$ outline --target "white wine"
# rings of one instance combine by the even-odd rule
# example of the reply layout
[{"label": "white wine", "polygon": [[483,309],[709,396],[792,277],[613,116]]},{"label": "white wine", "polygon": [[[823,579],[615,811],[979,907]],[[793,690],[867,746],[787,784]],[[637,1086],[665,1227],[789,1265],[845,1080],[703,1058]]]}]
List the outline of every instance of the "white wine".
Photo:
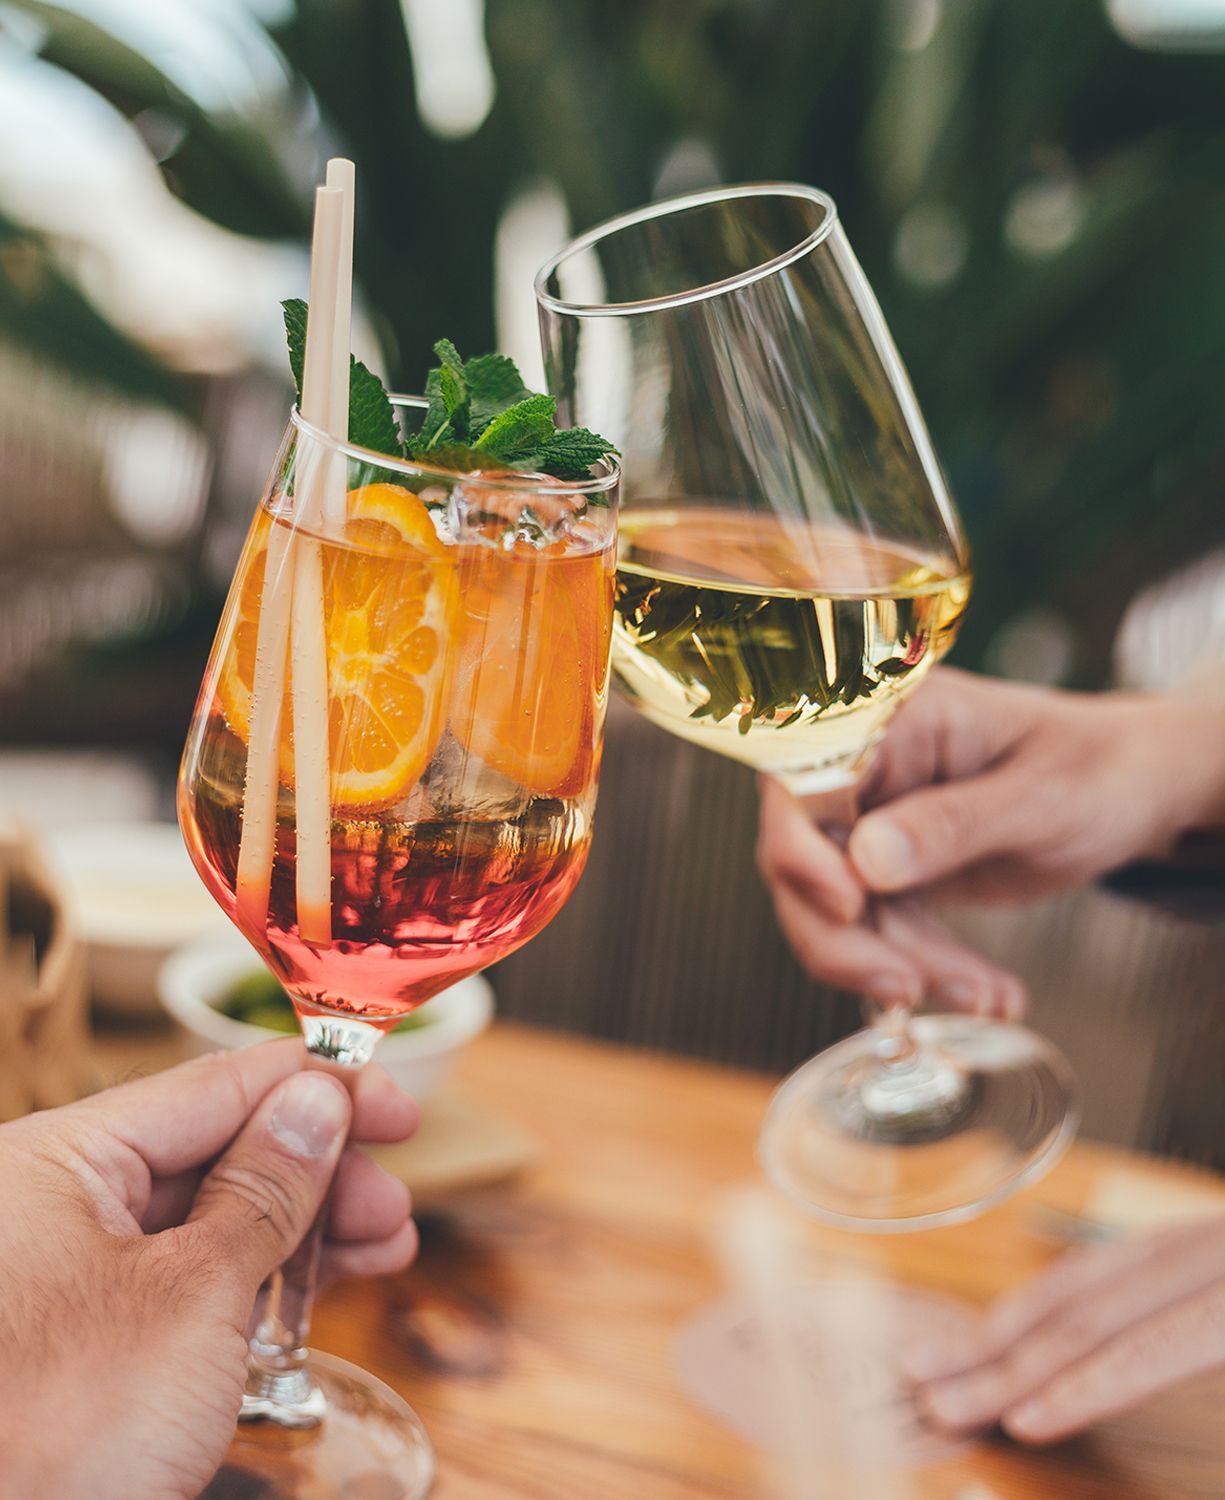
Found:
[{"label": "white wine", "polygon": [[613,650],[613,674],[621,690],[646,716],[673,733],[785,779],[798,792],[814,791],[852,781],[897,706],[952,644],[969,596],[970,576],[960,560],[921,553],[844,528],[688,504],[685,508],[636,508],[621,516]]}]

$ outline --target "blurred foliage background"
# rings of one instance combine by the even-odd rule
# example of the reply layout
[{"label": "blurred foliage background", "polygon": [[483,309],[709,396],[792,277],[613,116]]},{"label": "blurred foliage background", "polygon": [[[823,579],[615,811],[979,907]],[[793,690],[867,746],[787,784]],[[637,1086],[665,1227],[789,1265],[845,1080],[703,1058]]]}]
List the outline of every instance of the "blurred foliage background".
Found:
[{"label": "blurred foliage background", "polygon": [[[1147,579],[1221,540],[1220,480],[1225,454],[1225,62],[1208,8],[1158,0],[543,0],[66,0],[5,0],[0,16],[0,119],[8,164],[0,169],[0,393],[11,414],[0,461],[5,513],[25,512],[0,557],[28,577],[31,514],[46,522],[45,553],[72,547],[54,518],[64,457],[30,451],[65,441],[44,414],[25,412],[31,379],[125,428],[112,402],[145,414],[126,438],[102,432],[101,474],[75,477],[134,543],[160,552],[143,614],[116,607],[48,626],[0,663],[0,683],[14,733],[75,735],[82,726],[43,690],[72,640],[103,649],[109,688],[122,684],[125,651],[142,671],[199,648],[280,418],[277,297],[301,291],[309,193],[327,153],[345,151],[357,160],[361,195],[357,255],[370,349],[401,389],[419,386],[432,340],[445,332],[474,352],[499,341],[534,365],[531,269],[563,234],[660,194],[717,181],[796,177],[831,191],[900,344],[968,524],[980,579],[961,661],[1074,684],[1102,681],[1119,612]],[[198,494],[170,483],[157,536],[141,533],[160,501],[149,470],[178,454],[191,466]],[[114,733],[162,728],[121,695],[122,712],[90,708]],[[137,470],[147,489],[138,503],[115,492]],[[23,636],[11,602],[6,634]],[[100,515],[88,529],[96,564]]]},{"label": "blurred foliage background", "polygon": [[[532,272],[567,234],[650,198],[722,181],[799,178],[830,190],[893,328],[967,523],[979,578],[959,661],[1012,675],[1087,686],[1108,681],[1118,621],[1138,591],[1187,562],[1203,563],[1128,623],[1148,683],[1173,685],[1213,639],[1225,659],[1225,505],[1225,0],[56,0],[0,0],[0,741],[123,746],[154,762],[167,788],[230,572],[279,436],[290,396],[277,302],[305,292],[308,208],[326,156],[343,151],[358,162],[358,350],[401,388],[419,388],[433,340],[446,333],[468,354],[499,345],[539,378]],[[509,1013],[780,1068],[855,1024],[847,997],[821,1005],[780,942],[751,865],[756,811],[748,773],[665,737],[627,712],[612,714],[596,844],[587,878],[560,921],[498,970],[499,1002]],[[1098,1127],[1122,1140],[1143,1137],[1134,1121],[1107,1121],[1113,1071],[1094,1067],[1104,1030],[1051,983],[1036,1016],[1103,1085]],[[1219,961],[1208,955],[1196,994],[1215,1013]],[[1136,922],[1112,910],[1108,952]],[[1039,935],[1029,946],[1064,959],[1073,948]]]},{"label": "blurred foliage background", "polygon": [[[65,669],[64,646],[101,648],[111,698],[90,702],[89,717],[108,737],[164,729],[124,692],[123,660],[178,680],[178,651],[197,654],[279,421],[277,297],[301,291],[309,193],[329,152],[354,156],[361,186],[357,263],[368,321],[367,345],[400,388],[419,386],[432,340],[445,331],[470,351],[501,343],[534,364],[530,271],[563,234],[660,194],[717,181],[796,177],[831,191],[900,344],[968,524],[980,583],[960,659],[1010,673],[1076,683],[1101,682],[1121,609],[1147,579],[1221,540],[1220,476],[1225,456],[1225,59],[1200,7],[1152,0],[576,0],[70,0],[8,0],[0,9],[0,329],[0,397],[10,414],[0,452],[4,514],[23,511],[0,555],[26,581],[32,553],[45,553],[62,585],[73,538],[52,520],[62,502],[63,435],[45,413],[28,411],[30,386],[93,410],[102,471],[74,476],[100,509],[82,538],[96,573],[100,527],[110,549],[154,544],[140,609],[82,607],[70,581],[40,631],[9,598],[0,686],[13,733],[74,738],[85,726],[46,685]],[[198,490],[170,483],[151,536],[140,525],[160,504],[150,468],[179,454]],[[145,477],[140,504],[115,493],[136,469]]]}]

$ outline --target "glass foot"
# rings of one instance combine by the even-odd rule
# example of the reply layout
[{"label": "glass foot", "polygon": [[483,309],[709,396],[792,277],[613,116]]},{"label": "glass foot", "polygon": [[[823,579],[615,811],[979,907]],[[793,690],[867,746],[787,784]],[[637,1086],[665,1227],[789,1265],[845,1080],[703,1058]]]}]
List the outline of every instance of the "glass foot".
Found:
[{"label": "glass foot", "polygon": [[1074,1135],[1079,1118],[1075,1081],[1062,1055],[1041,1037],[1016,1024],[984,1018],[947,1015],[914,1017],[909,1030],[917,1049],[901,1063],[882,1061],[880,1033],[862,1031],[807,1062],[782,1083],[770,1104],[759,1143],[759,1157],[766,1176],[791,1199],[818,1218],[847,1228],[898,1232],[973,1218],[1041,1175],[1055,1163]]},{"label": "glass foot", "polygon": [[326,1417],[320,1426],[292,1429],[265,1421],[243,1421],[239,1426],[220,1470],[199,1500],[346,1500],[421,1500],[431,1488],[435,1467],[433,1449],[417,1415],[394,1391],[371,1375],[340,1358],[312,1351],[309,1368],[326,1401]]}]

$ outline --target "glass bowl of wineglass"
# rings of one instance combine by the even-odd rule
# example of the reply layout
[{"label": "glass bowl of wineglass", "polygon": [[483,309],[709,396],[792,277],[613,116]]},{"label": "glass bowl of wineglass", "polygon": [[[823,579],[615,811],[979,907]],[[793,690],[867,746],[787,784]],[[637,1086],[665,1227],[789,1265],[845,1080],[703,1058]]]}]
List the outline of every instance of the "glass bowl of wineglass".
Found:
[{"label": "glass bowl of wineglass", "polygon": [[[969,548],[901,360],[828,195],[801,184],[728,187],[666,200],[599,226],[561,249],[535,281],[547,378],[562,419],[594,425],[620,446],[624,470],[613,650],[613,682],[640,711],[667,731],[777,778],[799,797],[847,801],[895,712],[953,645],[971,591]],[[915,1229],[977,1214],[1051,1165],[1075,1131],[1075,1090],[1067,1065],[1047,1042],[1016,1023],[977,1017],[907,1014],[897,1009],[874,1012],[868,1027],[805,1064],[779,1087],[764,1124],[759,1153],[769,1178],[814,1215],[862,1229]]]},{"label": "glass bowl of wineglass", "polygon": [[[607,688],[618,470],[610,459],[573,484],[521,473],[460,473],[378,453],[332,438],[294,412],[240,557],[193,716],[179,778],[178,811],[188,851],[206,888],[292,998],[311,1065],[352,1070],[369,1060],[382,1038],[425,1001],[525,944],[562,908],[582,873],[590,843]],[[303,1490],[417,1500],[431,1484],[434,1457],[421,1423],[398,1394],[352,1364],[306,1350],[322,1215],[304,1245],[263,1290],[250,1322],[248,1376],[239,1431],[208,1500],[251,1493],[251,1475]],[[397,397],[410,422],[427,403]],[[311,503],[324,486],[330,503]]]}]

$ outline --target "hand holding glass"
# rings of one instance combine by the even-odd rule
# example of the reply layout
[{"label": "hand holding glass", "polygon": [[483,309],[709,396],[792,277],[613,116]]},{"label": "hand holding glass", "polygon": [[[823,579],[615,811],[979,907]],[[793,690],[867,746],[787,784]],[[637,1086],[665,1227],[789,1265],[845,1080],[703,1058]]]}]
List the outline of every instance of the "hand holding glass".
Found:
[{"label": "hand holding glass", "polygon": [[[642,712],[671,732],[778,777],[800,796],[852,789],[897,707],[950,648],[970,593],[968,550],[911,388],[873,296],[825,194],[785,183],[714,190],[656,204],[599,227],[560,251],[536,279],[546,371],[562,419],[594,426],[620,445],[627,478],[619,551],[613,669],[615,683]],[[894,1009],[876,1015],[872,1026],[807,1064],[781,1086],[767,1118],[760,1149],[766,1170],[782,1188],[821,1217],[863,1228],[908,1228],[971,1215],[1010,1192],[1054,1159],[1073,1129],[1072,1087],[1064,1063],[1046,1044],[1020,1027],[967,1017],[909,1017]]]},{"label": "hand holding glass", "polygon": [[[587,483],[567,484],[527,475],[465,476],[339,444],[294,415],[240,560],[197,704],[179,781],[179,818],[196,868],[216,900],[263,957],[293,999],[313,1063],[358,1068],[397,1021],[446,986],[495,962],[534,936],[561,908],[579,879],[589,848],[606,696],[618,472],[608,463]],[[388,1500],[424,1495],[434,1469],[429,1444],[415,1416],[395,1393],[349,1364],[305,1351],[318,1248],[317,1231],[265,1291],[252,1319],[249,1383],[230,1468],[326,1481],[347,1495],[362,1477],[377,1473]],[[224,1472],[208,1495],[226,1496]],[[310,504],[322,485],[330,503]]]}]

